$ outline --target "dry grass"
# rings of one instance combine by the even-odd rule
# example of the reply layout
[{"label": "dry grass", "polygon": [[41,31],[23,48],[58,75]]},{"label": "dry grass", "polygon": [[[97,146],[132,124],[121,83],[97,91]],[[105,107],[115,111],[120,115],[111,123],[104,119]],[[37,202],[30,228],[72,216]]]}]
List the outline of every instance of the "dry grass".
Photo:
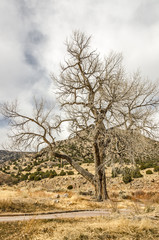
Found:
[{"label": "dry grass", "polygon": [[27,222],[4,223],[0,223],[0,227],[1,235],[2,239],[7,240],[13,239],[14,240],[44,240],[42,239],[49,240],[105,240],[109,239],[136,240],[140,240],[147,239],[145,240],[159,239],[158,222],[146,219],[138,220],[134,219],[120,218],[115,215],[110,218],[101,217],[82,219],[71,219],[49,220],[31,220]]},{"label": "dry grass", "polygon": [[[0,209],[1,213],[26,212],[39,212],[64,210],[89,209],[107,209],[111,212],[109,217],[103,217],[76,219],[42,220],[32,220],[24,222],[0,223],[0,233],[1,239],[8,240],[12,239],[15,240],[45,240],[100,240],[115,239],[128,240],[159,239],[159,235],[158,231],[159,221],[148,219],[147,216],[153,216],[159,213],[158,194],[153,192],[149,193],[143,190],[138,190],[131,192],[130,190],[125,193],[132,197],[127,200],[119,198],[119,191],[114,191],[112,200],[101,202],[97,202],[92,199],[91,196],[83,196],[72,191],[67,191],[67,197],[63,197],[66,192],[50,192],[40,187],[31,188],[27,187],[7,187],[0,187]],[[126,211],[125,217],[120,217],[125,215],[121,214],[123,210],[127,210],[129,214]],[[57,198],[57,194],[59,194],[60,198]]]},{"label": "dry grass", "polygon": [[[22,189],[12,187],[6,188],[0,188],[0,213],[25,212],[23,213],[30,212],[43,212],[65,210],[76,210],[85,209],[89,210],[100,209],[108,209],[112,212],[120,212],[120,209],[129,209],[132,213],[137,214],[155,212],[158,207],[157,194],[151,196],[154,198],[145,198],[142,196],[147,196],[144,191],[139,191],[133,194],[132,200],[128,200],[116,198],[115,197],[111,200],[103,202],[97,202],[89,196],[81,196],[80,194],[72,192],[71,191],[67,192],[67,197],[64,196],[66,192],[49,192],[43,189],[37,188],[20,188]],[[58,195],[61,197],[57,198],[57,196]]]}]

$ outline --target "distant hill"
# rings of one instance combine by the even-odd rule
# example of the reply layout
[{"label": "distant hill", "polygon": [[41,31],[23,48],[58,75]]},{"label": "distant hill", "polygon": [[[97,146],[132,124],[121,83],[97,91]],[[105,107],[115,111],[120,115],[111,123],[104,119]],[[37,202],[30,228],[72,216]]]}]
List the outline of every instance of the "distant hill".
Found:
[{"label": "distant hill", "polygon": [[11,161],[18,160],[20,158],[25,154],[27,153],[22,152],[10,151],[4,150],[0,150],[0,164],[1,164],[7,161]]},{"label": "distant hill", "polygon": [[[66,160],[62,160],[57,158],[53,156],[48,147],[47,147],[36,153],[7,151],[5,150],[0,150],[0,173],[5,174],[0,176],[3,181],[1,181],[0,185],[6,183],[7,181],[16,183],[27,180],[28,181],[37,181],[41,180],[45,178],[52,178],[56,176],[61,176],[77,174],[75,170],[68,164]],[[154,172],[159,171],[159,142],[146,138],[141,135],[137,134],[128,134],[123,131],[116,131],[111,133],[111,135],[108,134],[106,137],[111,137],[111,141],[109,145],[110,149],[107,147],[105,148],[106,156],[112,155],[112,149],[113,151],[113,157],[109,159],[111,159],[110,164],[108,161],[107,167],[111,167],[113,168],[117,165],[116,169],[119,170],[119,166],[122,168],[127,165],[131,166],[134,159],[136,160],[137,167],[142,170],[149,168],[154,168]],[[86,169],[90,167],[95,168],[93,167],[94,161],[92,141],[93,135],[90,130],[90,132],[86,132],[82,131],[79,137],[73,137],[65,140],[57,141],[56,151],[66,154],[76,161],[80,164],[84,164],[85,168]],[[112,148],[112,146],[116,146],[116,148]],[[12,176],[12,179],[8,178]]]}]

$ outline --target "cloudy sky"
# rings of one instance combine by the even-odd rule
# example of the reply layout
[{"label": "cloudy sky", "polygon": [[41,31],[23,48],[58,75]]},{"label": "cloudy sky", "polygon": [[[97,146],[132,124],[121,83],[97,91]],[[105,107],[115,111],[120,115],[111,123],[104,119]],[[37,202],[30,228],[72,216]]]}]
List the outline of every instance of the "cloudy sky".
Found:
[{"label": "cloudy sky", "polygon": [[[0,0],[0,96],[0,103],[7,101],[11,101],[17,98],[21,104],[22,108],[29,113],[32,102],[32,96],[38,96],[49,97],[54,103],[55,99],[51,85],[50,73],[57,72],[59,64],[64,58],[66,51],[64,43],[67,37],[69,37],[74,30],[79,30],[84,32],[89,35],[92,35],[92,47],[98,50],[102,55],[106,55],[112,50],[118,52],[122,52],[124,57],[124,63],[129,72],[134,72],[137,68],[141,70],[143,76],[147,77],[153,81],[159,80],[159,0],[75,0]],[[0,115],[0,144],[6,140],[7,124]]]}]

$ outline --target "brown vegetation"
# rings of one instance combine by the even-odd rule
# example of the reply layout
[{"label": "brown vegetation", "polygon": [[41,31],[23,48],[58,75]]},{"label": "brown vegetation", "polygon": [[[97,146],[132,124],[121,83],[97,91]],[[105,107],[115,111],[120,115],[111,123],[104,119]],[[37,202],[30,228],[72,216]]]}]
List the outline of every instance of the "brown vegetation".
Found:
[{"label": "brown vegetation", "polygon": [[14,240],[20,239],[29,240],[40,240],[44,239],[49,240],[103,240],[109,239],[124,240],[137,240],[135,239],[141,240],[145,239],[150,240],[155,239],[159,239],[158,222],[156,221],[145,219],[140,220],[134,219],[122,218],[116,215],[116,218],[111,218],[100,217],[85,219],[70,219],[48,220],[31,220],[27,222],[4,223],[0,223],[0,230],[2,239],[7,240],[13,239]]}]

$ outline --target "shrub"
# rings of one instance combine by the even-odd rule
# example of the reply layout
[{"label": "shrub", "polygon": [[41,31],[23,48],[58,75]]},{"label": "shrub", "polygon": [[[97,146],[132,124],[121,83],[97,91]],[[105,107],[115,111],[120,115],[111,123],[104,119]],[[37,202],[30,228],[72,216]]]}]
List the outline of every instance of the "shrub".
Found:
[{"label": "shrub", "polygon": [[35,176],[39,176],[38,175],[41,177],[39,174],[39,172],[33,172],[35,173],[31,173],[29,179],[30,181],[31,179],[31,181],[36,179],[36,181],[38,179],[39,180],[41,179],[35,178],[37,177]]},{"label": "shrub", "polygon": [[62,169],[59,175],[60,176],[65,176],[66,174],[67,173],[63,170]]},{"label": "shrub", "polygon": [[112,178],[114,178],[118,176],[118,174],[122,173],[121,172],[120,168],[116,167],[114,168],[112,168]]},{"label": "shrub", "polygon": [[40,164],[36,161],[34,161],[33,165],[36,166]]},{"label": "shrub", "polygon": [[24,174],[26,175],[22,174],[20,180],[23,181],[27,180],[28,179],[28,175],[30,174]]},{"label": "shrub", "polygon": [[53,177],[57,176],[57,174],[55,170],[52,171],[51,169],[49,176],[49,178],[55,178]]},{"label": "shrub", "polygon": [[34,176],[35,178],[34,174],[31,174],[29,178],[30,181],[34,180]]},{"label": "shrub", "polygon": [[28,165],[27,167],[22,170],[26,171],[30,171],[29,172],[32,170],[32,166]]},{"label": "shrub", "polygon": [[148,170],[147,169],[146,174],[152,174],[154,173],[150,170]]},{"label": "shrub", "polygon": [[130,169],[126,167],[124,170],[122,176],[123,174],[123,182],[126,184],[132,181],[131,170]]},{"label": "shrub", "polygon": [[154,168],[154,172],[158,172],[159,170],[159,166],[155,166]]},{"label": "shrub", "polygon": [[66,188],[69,190],[73,189],[73,185],[70,185]]},{"label": "shrub", "polygon": [[67,171],[67,175],[74,175],[74,172],[72,171]]},{"label": "shrub", "polygon": [[35,181],[37,181],[41,180],[41,176],[40,175],[36,175],[34,178]]},{"label": "shrub", "polygon": [[145,169],[154,167],[155,163],[151,161],[149,162],[147,162],[145,163],[146,162],[140,163],[140,169],[143,170]]},{"label": "shrub", "polygon": [[144,176],[141,174],[139,169],[137,168],[133,169],[132,170],[132,177],[135,178],[139,178]]},{"label": "shrub", "polygon": [[37,169],[38,172],[41,171],[41,167],[39,166]]}]

